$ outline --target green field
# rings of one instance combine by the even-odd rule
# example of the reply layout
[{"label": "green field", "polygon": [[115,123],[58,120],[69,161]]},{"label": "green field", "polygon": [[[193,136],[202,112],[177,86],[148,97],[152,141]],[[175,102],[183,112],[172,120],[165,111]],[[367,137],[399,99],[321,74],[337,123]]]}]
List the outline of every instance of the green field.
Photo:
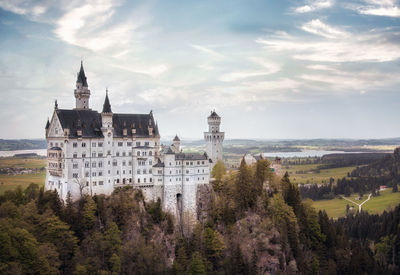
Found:
[{"label": "green field", "polygon": [[[45,179],[45,171],[41,172],[36,174],[12,175],[8,175],[0,174],[0,194],[4,193],[7,190],[15,189],[17,186],[21,186],[24,190],[29,184],[34,183],[41,185],[44,185]],[[46,166],[46,160],[41,158],[0,158],[0,168],[14,167],[19,167],[23,168],[32,169],[42,168]]]},{"label": "green field", "polygon": [[[306,164],[304,165],[292,165],[287,168],[284,166],[282,167],[282,171],[288,171],[291,181],[295,183],[314,184],[318,184],[324,181],[328,183],[330,178],[338,179],[340,178],[347,177],[347,174],[352,171],[357,167],[353,166],[327,169],[320,169],[320,173],[313,172],[320,164]],[[303,171],[301,174],[295,172]]]},{"label": "green field", "polygon": [[[400,204],[400,192],[394,193],[391,192],[391,188],[380,192],[381,196],[373,197],[362,206],[362,210],[371,213],[381,213],[385,210],[392,208]],[[329,216],[333,218],[337,218],[341,216],[345,216],[346,212],[346,206],[348,203],[351,207],[353,205],[355,210],[358,211],[358,206],[353,204],[347,200],[339,198],[337,198],[330,200],[322,200],[313,202],[313,206],[318,210],[325,210]],[[354,199],[359,195],[353,194],[348,198],[354,201]],[[361,200],[355,202],[361,202],[368,198],[368,196],[366,193]]]}]

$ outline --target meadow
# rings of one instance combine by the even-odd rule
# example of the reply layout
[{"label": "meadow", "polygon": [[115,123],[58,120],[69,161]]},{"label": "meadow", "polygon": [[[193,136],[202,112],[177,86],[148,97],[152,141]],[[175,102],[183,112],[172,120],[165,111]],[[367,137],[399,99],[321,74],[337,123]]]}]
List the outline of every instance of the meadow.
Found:
[{"label": "meadow", "polygon": [[[380,192],[380,196],[373,197],[362,206],[362,210],[367,212],[371,214],[377,214],[381,213],[385,210],[392,209],[400,203],[400,192],[392,193],[392,190],[390,188]],[[322,200],[313,202],[313,206],[317,211],[321,210],[325,210],[330,218],[337,218],[346,215],[346,205],[349,204],[349,206],[354,206],[354,210],[357,211],[359,206],[354,204],[346,200],[339,197],[331,200]],[[362,200],[355,201],[355,198],[358,197],[358,194],[353,194],[348,198],[358,203],[362,202],[368,198],[368,194],[366,194],[360,199]]]},{"label": "meadow", "polygon": [[[34,174],[30,174],[12,175],[0,174],[0,194],[2,194],[7,190],[15,189],[20,185],[24,190],[30,183],[35,183],[39,185],[44,185],[45,179],[45,170],[44,170]],[[42,168],[46,166],[46,160],[43,158],[0,158],[0,168],[15,168],[34,169],[38,169]]]},{"label": "meadow", "polygon": [[282,171],[288,171],[291,181],[295,183],[310,184],[319,184],[323,182],[329,182],[329,178],[340,179],[346,177],[349,172],[353,171],[357,167],[353,166],[336,168],[324,169],[320,169],[318,173],[315,171],[320,164],[306,164],[302,165],[298,165],[282,166]]}]

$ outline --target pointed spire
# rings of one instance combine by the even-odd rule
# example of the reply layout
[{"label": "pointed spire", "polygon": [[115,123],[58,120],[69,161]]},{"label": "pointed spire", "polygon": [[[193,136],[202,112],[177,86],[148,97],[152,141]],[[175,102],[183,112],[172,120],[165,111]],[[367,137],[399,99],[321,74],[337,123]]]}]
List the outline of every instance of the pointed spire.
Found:
[{"label": "pointed spire", "polygon": [[45,129],[48,129],[50,126],[49,118],[48,117]]},{"label": "pointed spire", "polygon": [[112,113],[111,108],[111,107],[108,96],[108,89],[106,89],[106,94],[105,101],[104,101],[102,113]]},{"label": "pointed spire", "polygon": [[57,110],[58,108],[57,98],[55,101],[54,109]]},{"label": "pointed spire", "polygon": [[178,137],[176,133],[175,139],[174,137],[173,141],[180,141],[179,137]]},{"label": "pointed spire", "polygon": [[83,65],[83,63],[81,59],[81,64],[80,71],[79,71],[77,79],[77,83],[81,83],[83,87],[88,87],[87,81],[84,70]]}]

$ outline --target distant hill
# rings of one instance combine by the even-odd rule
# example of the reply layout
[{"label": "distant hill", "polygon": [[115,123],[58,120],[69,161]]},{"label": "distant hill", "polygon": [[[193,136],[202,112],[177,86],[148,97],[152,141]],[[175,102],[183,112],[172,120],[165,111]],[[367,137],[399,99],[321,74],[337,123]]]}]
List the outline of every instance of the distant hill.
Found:
[{"label": "distant hill", "polygon": [[10,140],[0,139],[0,151],[8,151],[21,150],[42,149],[46,149],[47,145],[45,140],[43,139],[20,139]]}]

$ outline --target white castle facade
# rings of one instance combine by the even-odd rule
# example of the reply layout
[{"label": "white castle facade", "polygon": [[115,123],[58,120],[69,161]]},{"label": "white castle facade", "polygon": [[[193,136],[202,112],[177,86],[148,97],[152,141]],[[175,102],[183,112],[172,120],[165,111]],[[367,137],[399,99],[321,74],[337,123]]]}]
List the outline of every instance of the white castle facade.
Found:
[{"label": "white castle facade", "polygon": [[47,152],[48,166],[45,186],[45,190],[56,190],[61,198],[65,201],[69,193],[74,201],[82,195],[111,194],[116,187],[130,186],[142,190],[146,200],[154,200],[161,199],[163,209],[170,212],[179,217],[185,212],[196,213],[197,190],[199,185],[209,184],[211,168],[217,160],[222,159],[222,145],[224,133],[219,132],[220,118],[214,111],[208,118],[209,132],[205,132],[206,148],[206,153],[181,153],[179,137],[175,137],[171,146],[161,146],[160,141],[160,134],[151,110],[148,114],[121,114],[112,112],[107,92],[101,114],[89,107],[90,92],[82,63],[74,92],[76,100],[76,109],[59,109],[56,101],[52,119],[47,121],[46,130]]}]

